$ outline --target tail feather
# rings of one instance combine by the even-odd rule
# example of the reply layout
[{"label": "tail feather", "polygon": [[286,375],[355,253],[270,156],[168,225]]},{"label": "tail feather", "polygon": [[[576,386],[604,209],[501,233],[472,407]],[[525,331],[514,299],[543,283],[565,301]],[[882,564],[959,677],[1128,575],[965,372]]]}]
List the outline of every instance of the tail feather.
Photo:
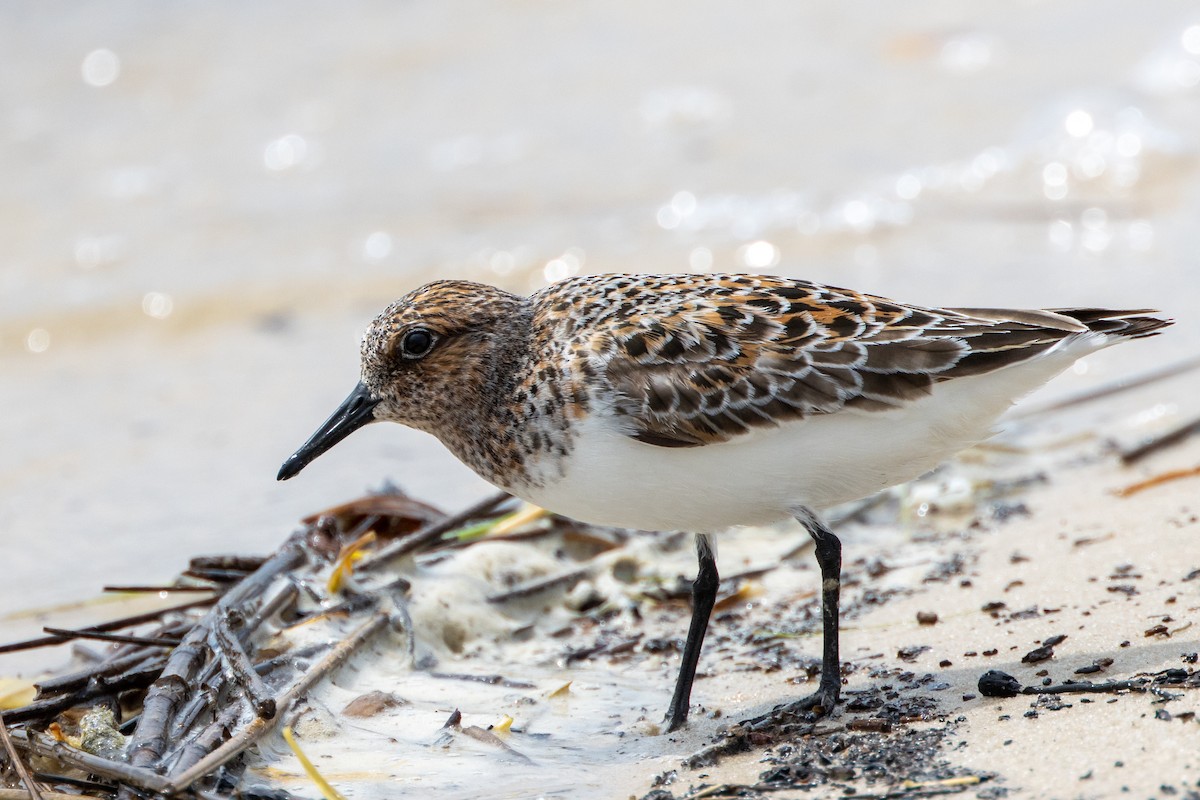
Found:
[{"label": "tail feather", "polygon": [[[963,337],[969,345],[968,351],[951,367],[937,374],[933,380],[938,381],[993,372],[1017,364],[1027,362],[1065,346],[1078,357],[1084,351],[1071,347],[1075,343],[1086,343],[1092,349],[1117,343],[1122,340],[1153,336],[1172,324],[1172,320],[1145,315],[1159,313],[1150,309],[1130,310],[1113,310],[1093,308],[1061,308],[1029,311],[1018,311],[1006,309],[955,309],[959,313],[969,313],[973,318],[995,320],[997,324]],[[1089,335],[1098,334],[1112,338],[1106,341]]]},{"label": "tail feather", "polygon": [[1115,310],[1092,308],[1058,308],[1049,311],[1077,320],[1093,332],[1125,338],[1143,338],[1161,333],[1163,329],[1173,324],[1173,320],[1144,315],[1159,313],[1155,309]]}]

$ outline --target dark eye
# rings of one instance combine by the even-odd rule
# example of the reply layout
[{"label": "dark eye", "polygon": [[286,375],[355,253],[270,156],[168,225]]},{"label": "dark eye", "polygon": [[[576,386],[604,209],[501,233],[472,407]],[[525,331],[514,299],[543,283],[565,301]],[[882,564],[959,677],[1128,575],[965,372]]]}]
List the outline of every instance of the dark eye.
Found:
[{"label": "dark eye", "polygon": [[434,342],[434,337],[429,331],[421,328],[416,328],[404,334],[401,344],[402,355],[407,358],[420,358],[426,355],[432,349]]}]

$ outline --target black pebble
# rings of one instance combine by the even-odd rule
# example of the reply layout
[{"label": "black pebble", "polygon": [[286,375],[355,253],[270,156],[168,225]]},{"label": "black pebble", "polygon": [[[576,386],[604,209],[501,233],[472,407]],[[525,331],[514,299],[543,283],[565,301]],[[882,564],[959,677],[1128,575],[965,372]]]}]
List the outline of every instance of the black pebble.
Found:
[{"label": "black pebble", "polygon": [[1020,693],[1022,687],[1019,681],[1014,677],[1004,672],[997,670],[989,670],[982,675],[978,682],[978,690],[983,696],[992,697],[1013,697]]}]

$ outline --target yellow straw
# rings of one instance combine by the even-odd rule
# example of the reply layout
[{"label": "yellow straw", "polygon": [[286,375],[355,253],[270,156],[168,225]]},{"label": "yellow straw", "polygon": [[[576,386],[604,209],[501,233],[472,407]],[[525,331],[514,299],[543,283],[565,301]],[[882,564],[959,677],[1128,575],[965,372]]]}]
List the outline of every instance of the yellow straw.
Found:
[{"label": "yellow straw", "polygon": [[302,751],[294,737],[290,726],[284,726],[281,732],[286,742],[301,764],[309,778],[316,784],[325,800],[347,800],[341,794],[328,783]]}]

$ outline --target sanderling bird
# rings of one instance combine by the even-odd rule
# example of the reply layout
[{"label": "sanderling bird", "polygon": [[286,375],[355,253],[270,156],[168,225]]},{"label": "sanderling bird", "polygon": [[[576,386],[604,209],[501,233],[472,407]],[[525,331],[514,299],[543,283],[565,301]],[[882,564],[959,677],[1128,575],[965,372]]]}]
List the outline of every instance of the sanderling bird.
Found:
[{"label": "sanderling bird", "polygon": [[711,534],[730,527],[796,518],[813,538],[822,581],[823,657],[818,691],[776,710],[824,713],[834,709],[841,687],[838,637],[841,543],[820,518],[820,510],[917,477],[956,452],[989,436],[995,419],[1015,401],[1092,351],[1128,339],[1153,335],[1171,323],[1146,310],[929,308],[789,278],[744,274],[608,275],[564,279],[528,297],[467,281],[440,281],[421,287],[392,304],[372,323],[361,344],[361,382],[316,433],[284,463],[277,478],[286,480],[360,426],[385,419],[432,433],[463,462],[496,487],[556,513],[589,523],[647,530],[697,531],[698,574],[693,586],[693,613],[666,725],[672,731],[687,719],[692,682],[719,583]]}]

